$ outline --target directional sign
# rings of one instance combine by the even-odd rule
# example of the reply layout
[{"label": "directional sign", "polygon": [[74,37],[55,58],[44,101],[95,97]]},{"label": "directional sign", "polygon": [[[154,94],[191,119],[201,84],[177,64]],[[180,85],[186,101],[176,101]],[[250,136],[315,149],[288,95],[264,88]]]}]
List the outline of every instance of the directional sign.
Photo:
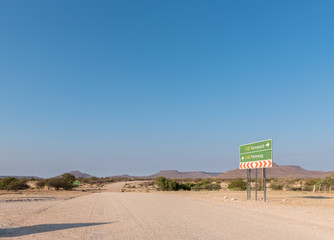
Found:
[{"label": "directional sign", "polygon": [[266,140],[258,142],[242,145],[240,147],[240,159],[239,168],[242,169],[263,168],[273,167],[272,166],[272,139],[268,139],[270,140]]},{"label": "directional sign", "polygon": [[75,181],[74,180],[73,185],[79,186],[80,184],[80,182],[79,181]]}]

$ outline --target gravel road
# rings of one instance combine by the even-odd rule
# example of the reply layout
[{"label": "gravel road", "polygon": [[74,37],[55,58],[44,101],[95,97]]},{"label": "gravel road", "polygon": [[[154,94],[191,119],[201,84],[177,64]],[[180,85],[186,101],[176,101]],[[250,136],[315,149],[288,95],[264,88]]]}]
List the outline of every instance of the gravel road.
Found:
[{"label": "gravel road", "polygon": [[305,240],[326,239],[332,239],[334,235],[334,225],[327,221],[316,223],[310,218],[300,217],[292,217],[291,212],[285,216],[286,209],[271,211],[266,208],[262,208],[261,205],[249,209],[243,205],[190,198],[174,194],[144,193],[123,193],[119,191],[121,184],[114,184],[105,192],[86,195],[68,200],[64,200],[37,202],[17,202],[1,203],[0,208],[1,215],[0,232],[0,239],[94,239],[134,239],[138,240],[159,239],[222,239],[273,240],[277,239],[292,240],[301,239]]}]

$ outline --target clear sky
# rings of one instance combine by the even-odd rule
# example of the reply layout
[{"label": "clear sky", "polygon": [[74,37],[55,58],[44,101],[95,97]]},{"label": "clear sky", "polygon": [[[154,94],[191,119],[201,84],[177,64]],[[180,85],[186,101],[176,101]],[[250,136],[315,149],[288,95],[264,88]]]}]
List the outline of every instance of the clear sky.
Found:
[{"label": "clear sky", "polygon": [[274,162],[281,165],[298,165],[311,170],[334,170],[334,6],[334,1],[154,1],[6,1],[0,0],[0,175],[33,175],[49,177],[77,169],[100,177],[126,173],[134,175],[149,175],[161,170],[174,169],[181,171],[203,170],[219,172],[237,168],[239,145],[273,137],[274,147]]}]

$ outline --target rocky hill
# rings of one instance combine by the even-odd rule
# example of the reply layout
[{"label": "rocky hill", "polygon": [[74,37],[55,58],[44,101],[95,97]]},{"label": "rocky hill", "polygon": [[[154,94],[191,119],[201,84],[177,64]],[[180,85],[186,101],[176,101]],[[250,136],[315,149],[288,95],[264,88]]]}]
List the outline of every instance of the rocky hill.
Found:
[{"label": "rocky hill", "polygon": [[[73,171],[67,172],[70,174],[76,177],[77,178],[81,177],[82,178],[88,178],[95,177],[89,174],[85,173],[82,173],[82,172],[75,170],[77,171]],[[56,177],[62,177],[60,176],[62,175],[58,176]]]},{"label": "rocky hill", "polygon": [[[328,176],[334,173],[334,171],[311,171],[304,169],[300,166],[288,165],[283,166],[285,165],[280,166],[276,164],[273,164],[273,167],[267,169],[267,178],[281,178],[285,177],[302,178],[320,178]],[[245,178],[247,174],[245,170],[244,170],[234,169],[236,170],[231,170],[221,174],[216,177],[220,178],[229,179],[241,177],[241,178]],[[262,170],[258,168],[258,176],[262,176]],[[252,177],[254,177],[255,171],[256,170],[252,170]]]},{"label": "rocky hill", "polygon": [[162,176],[168,178],[212,178],[217,176],[221,174],[222,173],[216,173],[199,171],[185,172],[180,172],[176,170],[164,170],[150,176],[147,177],[152,178],[154,178]]},{"label": "rocky hill", "polygon": [[136,176],[131,176],[127,174],[125,174],[121,175],[109,176],[109,178],[141,178]]}]

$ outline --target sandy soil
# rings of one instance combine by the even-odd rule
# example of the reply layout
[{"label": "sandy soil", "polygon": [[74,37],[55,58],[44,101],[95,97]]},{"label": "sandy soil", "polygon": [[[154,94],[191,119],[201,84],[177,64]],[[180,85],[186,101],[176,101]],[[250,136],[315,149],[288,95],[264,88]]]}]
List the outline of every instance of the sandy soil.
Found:
[{"label": "sandy soil", "polygon": [[246,201],[241,198],[241,192],[238,200],[231,200],[232,196],[227,196],[227,192],[199,193],[182,192],[178,193],[157,193],[119,192],[124,183],[118,183],[107,186],[105,192],[82,195],[78,197],[50,199],[35,201],[0,201],[0,239],[132,239],[261,239],[305,239],[332,239],[334,235],[334,201],[332,206],[302,206],[282,205],[280,201],[264,202]]}]

